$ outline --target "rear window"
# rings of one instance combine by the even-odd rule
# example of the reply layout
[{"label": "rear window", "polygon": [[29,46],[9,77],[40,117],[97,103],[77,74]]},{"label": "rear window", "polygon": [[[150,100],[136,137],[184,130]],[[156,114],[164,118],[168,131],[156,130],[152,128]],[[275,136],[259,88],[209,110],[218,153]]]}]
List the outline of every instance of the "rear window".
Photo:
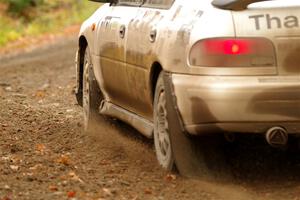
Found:
[{"label": "rear window", "polygon": [[212,3],[215,7],[222,9],[233,10],[243,10],[247,9],[248,5],[252,4],[253,3],[267,1],[273,1],[271,0],[213,0]]},{"label": "rear window", "polygon": [[119,0],[117,5],[123,5],[127,6],[125,5],[132,6],[138,6],[142,5],[143,1],[144,0]]},{"label": "rear window", "polygon": [[167,9],[169,8],[173,5],[174,1],[175,0],[146,0],[145,5],[144,3],[143,7],[152,7],[156,8]]}]

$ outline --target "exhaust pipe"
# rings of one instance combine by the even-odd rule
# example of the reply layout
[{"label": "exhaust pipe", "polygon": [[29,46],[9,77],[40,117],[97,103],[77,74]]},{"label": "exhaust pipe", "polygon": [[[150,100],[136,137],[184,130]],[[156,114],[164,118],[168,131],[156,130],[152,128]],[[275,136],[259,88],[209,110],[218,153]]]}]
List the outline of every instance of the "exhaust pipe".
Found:
[{"label": "exhaust pipe", "polygon": [[288,142],[288,134],[286,130],[284,128],[280,127],[271,127],[266,133],[266,141],[273,147],[278,148],[286,146]]}]

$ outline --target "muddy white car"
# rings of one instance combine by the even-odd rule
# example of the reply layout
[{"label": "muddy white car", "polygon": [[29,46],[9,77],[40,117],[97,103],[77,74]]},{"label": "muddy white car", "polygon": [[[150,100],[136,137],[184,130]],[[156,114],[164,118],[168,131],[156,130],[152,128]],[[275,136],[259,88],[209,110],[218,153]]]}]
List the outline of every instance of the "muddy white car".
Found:
[{"label": "muddy white car", "polygon": [[255,0],[103,0],[96,1],[105,3],[82,25],[79,36],[79,47],[76,59],[77,79],[76,96],[84,111],[84,124],[86,131],[99,113],[125,121],[149,138],[154,138],[155,148],[158,161],[163,168],[171,171],[176,166],[180,173],[187,176],[206,172],[215,168],[214,163],[208,163],[208,158],[221,159],[222,152],[218,151],[220,143],[219,135],[230,141],[234,140],[234,133],[262,134],[269,144],[276,147],[287,145],[289,137],[300,133],[300,2],[296,0],[275,0],[271,1]]}]

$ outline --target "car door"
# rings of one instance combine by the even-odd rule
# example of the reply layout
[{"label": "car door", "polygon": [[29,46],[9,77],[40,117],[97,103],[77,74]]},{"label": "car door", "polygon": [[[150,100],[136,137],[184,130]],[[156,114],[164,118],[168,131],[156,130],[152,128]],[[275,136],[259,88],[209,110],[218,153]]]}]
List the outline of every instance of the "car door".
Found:
[{"label": "car door", "polygon": [[156,38],[158,34],[157,25],[161,22],[171,6],[174,0],[146,0],[144,5],[138,9],[135,16],[129,21],[126,48],[126,56],[128,83],[129,88],[131,91],[131,103],[129,109],[133,112],[146,118],[151,121],[153,113],[152,104],[152,100],[150,78],[150,72],[152,63],[155,58],[153,58],[153,49],[158,46]]},{"label": "car door", "polygon": [[101,21],[99,26],[100,26],[98,37],[100,37],[99,42],[100,49],[99,49],[101,73],[102,80],[102,87],[105,92],[107,100],[119,106],[127,109],[131,101],[131,91],[128,84],[128,80],[125,60],[126,60],[125,54],[125,50],[127,30],[129,22],[135,14],[137,7],[141,5],[143,0],[119,0],[116,4],[111,6],[111,11]]}]

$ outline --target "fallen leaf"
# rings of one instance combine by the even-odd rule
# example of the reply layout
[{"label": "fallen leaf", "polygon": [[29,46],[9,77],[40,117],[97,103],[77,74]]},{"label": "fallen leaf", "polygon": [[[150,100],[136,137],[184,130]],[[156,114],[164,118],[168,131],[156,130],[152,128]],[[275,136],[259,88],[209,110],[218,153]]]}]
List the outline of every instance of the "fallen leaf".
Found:
[{"label": "fallen leaf", "polygon": [[66,165],[71,165],[72,163],[70,157],[67,155],[62,155],[55,161],[58,163]]},{"label": "fallen leaf", "polygon": [[69,191],[67,194],[68,198],[74,198],[76,196],[76,192],[74,191]]},{"label": "fallen leaf", "polygon": [[144,190],[144,193],[147,194],[152,194],[152,190],[148,188]]},{"label": "fallen leaf", "polygon": [[36,150],[42,154],[44,154],[46,150],[46,146],[43,144],[37,144],[36,146]]},{"label": "fallen leaf", "polygon": [[44,91],[37,91],[34,96],[40,98],[44,98],[46,95]]},{"label": "fallen leaf", "polygon": [[50,185],[49,188],[49,190],[54,192],[57,191],[58,191],[58,187],[54,185]]},{"label": "fallen leaf", "polygon": [[170,182],[176,180],[177,179],[176,175],[172,174],[168,174],[165,176],[165,180]]},{"label": "fallen leaf", "polygon": [[1,200],[12,200],[12,199],[6,196]]}]

